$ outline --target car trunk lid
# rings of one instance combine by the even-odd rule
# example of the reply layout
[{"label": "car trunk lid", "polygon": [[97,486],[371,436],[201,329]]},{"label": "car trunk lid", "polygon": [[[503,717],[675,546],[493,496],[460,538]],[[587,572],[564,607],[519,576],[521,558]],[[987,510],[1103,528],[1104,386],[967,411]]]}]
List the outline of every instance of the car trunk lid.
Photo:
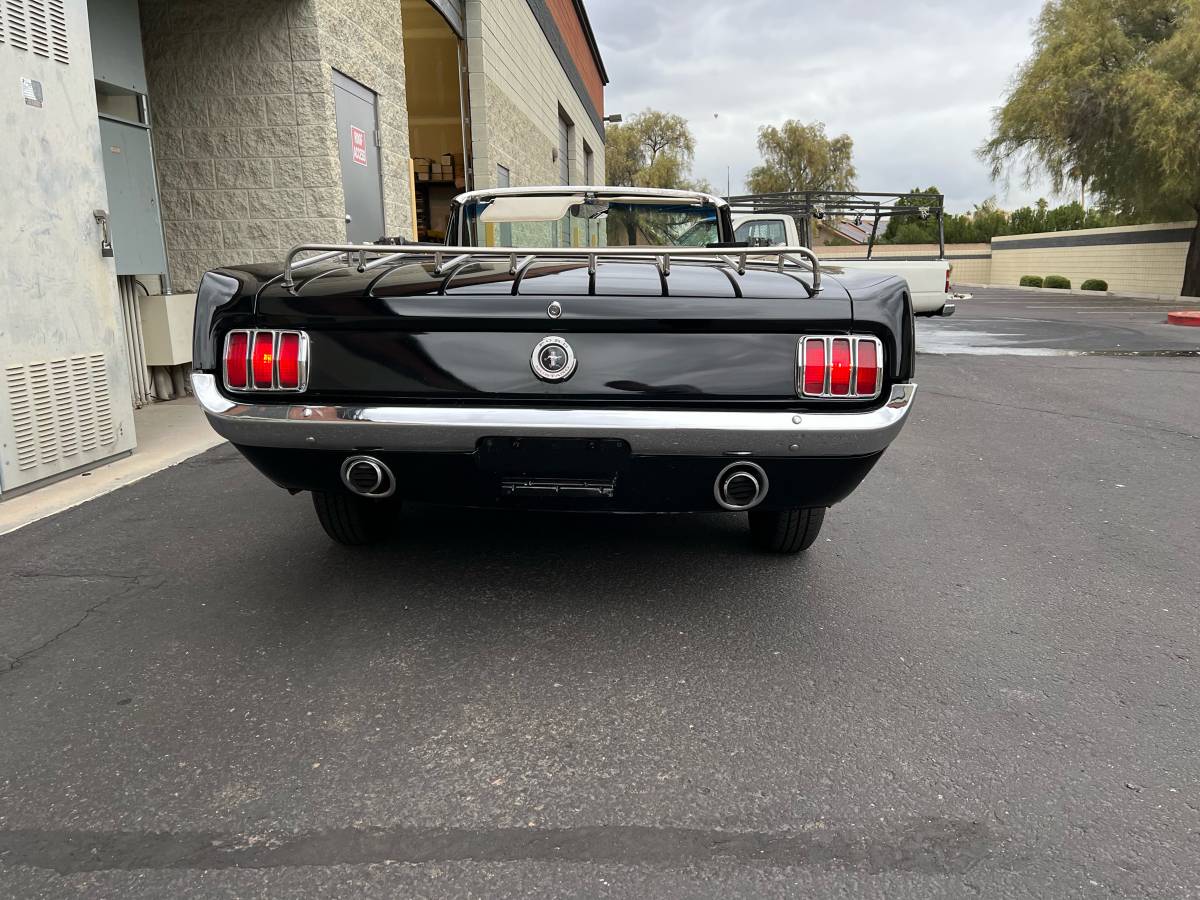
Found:
[{"label": "car trunk lid", "polygon": [[[843,333],[853,329],[852,304],[845,288],[828,278],[821,293],[812,293],[810,272],[753,268],[740,275],[731,267],[677,262],[666,275],[651,263],[605,263],[590,273],[586,264],[553,262],[534,264],[515,276],[505,264],[473,262],[440,274],[428,262],[361,274],[352,267],[333,268],[309,277],[294,293],[272,284],[257,297],[256,320],[262,327],[304,329],[311,337],[311,363],[308,394],[316,398],[571,403],[589,402],[694,404],[732,401],[795,402],[798,341],[804,333]],[[533,362],[534,350],[549,337],[561,338],[575,362],[570,378],[548,381]]]}]

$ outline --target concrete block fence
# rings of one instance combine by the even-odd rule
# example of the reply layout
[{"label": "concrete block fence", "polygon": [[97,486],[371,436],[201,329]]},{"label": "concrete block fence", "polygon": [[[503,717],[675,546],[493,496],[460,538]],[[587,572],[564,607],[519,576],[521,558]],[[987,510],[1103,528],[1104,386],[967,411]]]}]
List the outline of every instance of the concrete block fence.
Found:
[{"label": "concrete block fence", "polygon": [[[953,264],[952,282],[963,286],[1018,286],[1022,275],[1061,275],[1069,278],[1074,289],[1091,277],[1106,281],[1112,294],[1154,297],[1178,297],[1182,285],[1185,262],[1194,222],[1170,223],[996,237],[990,244],[948,245],[946,254]],[[876,248],[876,258],[915,259],[935,259],[938,251],[937,245],[893,245]],[[821,247],[820,255],[831,260],[863,256],[860,247]]]}]

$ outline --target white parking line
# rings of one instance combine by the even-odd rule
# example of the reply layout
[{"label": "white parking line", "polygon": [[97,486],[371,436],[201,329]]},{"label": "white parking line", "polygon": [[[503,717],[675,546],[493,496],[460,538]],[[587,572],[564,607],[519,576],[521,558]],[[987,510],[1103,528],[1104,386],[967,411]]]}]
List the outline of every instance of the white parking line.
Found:
[{"label": "white parking line", "polygon": [[1025,309],[1055,309],[1079,312],[1086,314],[1118,313],[1133,312],[1168,312],[1180,308],[1179,306],[1165,307],[1108,307],[1104,308],[1088,307],[1042,306],[1026,306]]},{"label": "white parking line", "polygon": [[[1140,303],[1128,308],[1151,309],[1166,308],[1170,309],[1185,308],[1196,305],[1200,305],[1200,301],[1174,302],[1156,301],[1151,303]],[[1075,305],[1057,304],[1027,304],[1024,308],[1086,309],[1109,308],[1102,303],[1095,303]]]}]

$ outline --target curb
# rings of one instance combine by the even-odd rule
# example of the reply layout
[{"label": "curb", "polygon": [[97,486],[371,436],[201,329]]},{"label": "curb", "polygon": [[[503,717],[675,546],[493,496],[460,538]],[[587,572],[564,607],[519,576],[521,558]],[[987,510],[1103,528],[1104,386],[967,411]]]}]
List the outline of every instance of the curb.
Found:
[{"label": "curb", "polygon": [[1169,312],[1167,318],[1168,324],[1180,326],[1185,326],[1200,327],[1200,311],[1196,310],[1189,310],[1185,311],[1177,311]]},{"label": "curb", "polygon": [[182,463],[227,441],[209,428],[198,405],[192,397],[171,402],[187,410],[192,423],[167,420],[168,427],[160,427],[159,431],[166,439],[139,445],[132,453],[114,460],[83,467],[75,474],[5,499],[0,504],[0,536],[10,534],[34,523],[74,508]]},{"label": "curb", "polygon": [[1097,298],[1106,297],[1152,301],[1159,301],[1189,303],[1200,303],[1200,297],[1195,297],[1180,295],[1166,295],[1134,292],[1112,291],[1084,291],[1077,289],[1036,288],[1025,286],[1001,284],[984,284],[960,282],[954,282],[966,287],[1019,291],[1055,295],[1068,295]]}]

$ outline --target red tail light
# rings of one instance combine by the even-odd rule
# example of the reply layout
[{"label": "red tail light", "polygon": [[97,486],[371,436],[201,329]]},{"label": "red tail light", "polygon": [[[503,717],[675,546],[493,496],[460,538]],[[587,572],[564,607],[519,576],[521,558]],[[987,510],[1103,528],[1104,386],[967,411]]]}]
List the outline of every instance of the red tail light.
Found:
[{"label": "red tail light", "polygon": [[813,395],[822,395],[825,390],[826,364],[825,342],[819,339],[805,341],[803,351],[803,393]]},{"label": "red tail light", "polygon": [[850,394],[852,358],[851,340],[839,338],[832,341],[829,385],[831,394],[835,396],[846,396]]},{"label": "red tail light", "polygon": [[226,388],[233,391],[284,391],[299,392],[307,389],[309,349],[308,334],[298,331],[250,330],[236,330],[229,333],[226,339],[224,358],[224,380]]},{"label": "red tail light", "polygon": [[277,351],[277,362],[278,384],[280,389],[298,390],[300,385],[300,337],[298,333],[290,332],[284,332],[279,335]]},{"label": "red tail light", "polygon": [[275,356],[274,351],[275,333],[267,331],[260,331],[255,333],[251,360],[251,367],[254,387],[258,389],[270,389],[274,383],[274,370]]},{"label": "red tail light", "polygon": [[226,386],[233,389],[245,389],[248,385],[249,333],[244,331],[234,331],[229,334],[226,341],[224,360]]},{"label": "red tail light", "polygon": [[877,337],[863,335],[844,336],[812,336],[801,339],[800,353],[799,394],[804,397],[862,400],[878,397],[883,387],[883,359],[882,344]]},{"label": "red tail light", "polygon": [[855,393],[861,396],[868,396],[872,397],[879,393],[879,371],[878,348],[876,342],[867,340],[858,342],[857,349],[856,370]]}]

